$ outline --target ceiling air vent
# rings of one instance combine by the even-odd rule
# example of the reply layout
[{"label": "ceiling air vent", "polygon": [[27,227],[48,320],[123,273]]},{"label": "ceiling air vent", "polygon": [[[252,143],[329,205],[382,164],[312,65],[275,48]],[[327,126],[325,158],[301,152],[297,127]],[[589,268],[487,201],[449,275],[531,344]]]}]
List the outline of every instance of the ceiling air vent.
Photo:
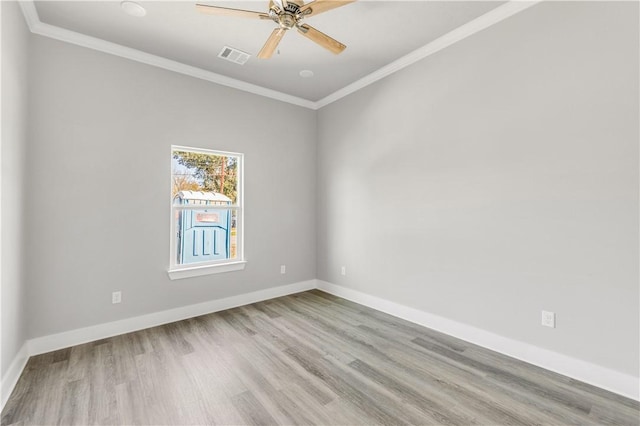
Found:
[{"label": "ceiling air vent", "polygon": [[250,58],[250,55],[237,49],[231,47],[225,46],[217,57],[242,65]]}]

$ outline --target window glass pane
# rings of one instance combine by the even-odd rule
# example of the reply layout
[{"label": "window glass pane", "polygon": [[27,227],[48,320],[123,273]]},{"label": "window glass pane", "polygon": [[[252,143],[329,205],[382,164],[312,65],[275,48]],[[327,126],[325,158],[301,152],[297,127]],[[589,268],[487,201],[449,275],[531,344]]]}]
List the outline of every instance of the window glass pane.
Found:
[{"label": "window glass pane", "polygon": [[238,196],[238,157],[231,155],[224,155],[208,153],[174,150],[172,154],[172,194],[173,200],[182,191],[195,191],[221,194],[227,197],[232,204],[236,204]]},{"label": "window glass pane", "polygon": [[194,209],[174,210],[174,215],[176,234],[176,255],[175,264],[180,265],[233,259],[237,259],[237,210],[228,209],[205,208],[207,209]]},{"label": "window glass pane", "polygon": [[242,205],[241,182],[243,154],[174,146],[171,154],[172,178],[173,230],[171,237],[171,266],[201,266],[243,259],[242,238]]}]

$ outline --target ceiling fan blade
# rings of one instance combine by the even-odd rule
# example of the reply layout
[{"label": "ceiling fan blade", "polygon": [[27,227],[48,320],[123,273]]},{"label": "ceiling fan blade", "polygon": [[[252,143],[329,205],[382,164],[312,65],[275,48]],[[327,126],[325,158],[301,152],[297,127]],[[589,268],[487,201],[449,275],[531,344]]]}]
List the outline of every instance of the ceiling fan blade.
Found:
[{"label": "ceiling fan blade", "polygon": [[196,4],[196,9],[200,12],[205,14],[227,16],[232,16],[248,18],[261,19],[270,19],[269,15],[264,13],[244,10],[213,6],[201,4]]},{"label": "ceiling fan blade", "polygon": [[287,0],[273,0],[273,1],[280,9],[280,10],[284,11],[287,6],[288,5]]},{"label": "ceiling fan blade", "polygon": [[267,59],[271,57],[285,33],[287,29],[281,28],[276,28],[272,33],[259,53],[258,53],[257,57],[261,59]]},{"label": "ceiling fan blade", "polygon": [[306,37],[323,47],[327,49],[336,54],[341,53],[347,46],[343,44],[325,34],[306,24],[296,26],[299,32]]},{"label": "ceiling fan blade", "polygon": [[340,7],[356,1],[357,0],[316,0],[301,7],[299,13],[302,16],[314,16],[332,9]]}]

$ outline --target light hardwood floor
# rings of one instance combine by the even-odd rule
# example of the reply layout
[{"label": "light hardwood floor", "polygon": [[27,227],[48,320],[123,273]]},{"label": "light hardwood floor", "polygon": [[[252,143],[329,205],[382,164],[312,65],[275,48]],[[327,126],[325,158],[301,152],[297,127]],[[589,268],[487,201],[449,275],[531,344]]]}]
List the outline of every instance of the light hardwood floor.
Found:
[{"label": "light hardwood floor", "polygon": [[32,357],[2,413],[2,425],[51,424],[214,424],[240,425],[306,424],[345,425],[367,424],[526,425],[592,424],[639,425],[639,403],[330,295],[315,290],[169,324]]}]

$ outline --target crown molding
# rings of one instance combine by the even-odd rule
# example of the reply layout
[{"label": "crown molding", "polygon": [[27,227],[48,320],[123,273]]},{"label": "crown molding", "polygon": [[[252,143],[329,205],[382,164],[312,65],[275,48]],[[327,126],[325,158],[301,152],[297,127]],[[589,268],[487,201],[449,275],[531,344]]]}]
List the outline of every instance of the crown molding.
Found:
[{"label": "crown molding", "polygon": [[520,0],[512,0],[457,28],[418,49],[350,84],[318,101],[312,101],[249,83],[186,64],[86,35],[41,22],[33,0],[18,1],[29,28],[32,33],[103,52],[225,86],[310,109],[317,110],[357,91],[474,34],[533,6],[543,0],[524,1]]},{"label": "crown molding", "polygon": [[33,29],[37,24],[41,22],[33,1],[29,0],[27,1],[19,1],[18,3],[20,7],[25,18],[27,24],[30,30],[33,31]]},{"label": "crown molding", "polygon": [[193,77],[258,95],[315,110],[315,102],[249,83],[218,74],[213,72],[131,48],[41,22],[33,1],[29,0],[19,2],[29,28],[32,33],[121,57],[142,63]]},{"label": "crown molding", "polygon": [[535,5],[542,0],[528,1],[512,0],[459,27],[385,66],[316,102],[316,109],[319,109],[361,89],[371,84],[405,68],[449,46]]}]

